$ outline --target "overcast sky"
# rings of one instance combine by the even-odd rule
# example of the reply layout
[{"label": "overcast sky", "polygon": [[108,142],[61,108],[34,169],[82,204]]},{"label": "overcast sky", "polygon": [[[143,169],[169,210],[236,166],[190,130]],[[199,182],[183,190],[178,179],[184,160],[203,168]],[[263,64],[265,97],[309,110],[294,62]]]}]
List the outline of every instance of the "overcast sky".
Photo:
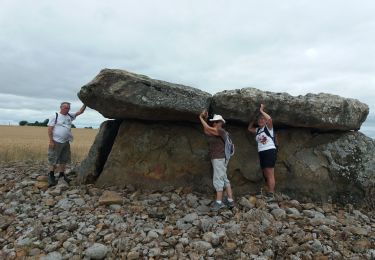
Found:
[{"label": "overcast sky", "polygon": [[[370,114],[360,130],[375,139],[375,1],[310,0],[260,1],[251,0],[237,1],[200,0],[176,1],[142,1],[54,1],[0,0],[0,124],[18,124],[20,120],[42,121],[57,112],[61,101],[72,101],[72,112],[77,111],[82,104],[76,96],[81,87],[92,79],[104,68],[124,69],[162,80],[192,86],[213,94],[222,90],[249,87],[255,87],[265,91],[286,92],[294,95],[325,92],[357,99],[369,105]],[[105,119],[96,111],[87,108],[87,112],[74,121],[77,126],[98,126]]]}]

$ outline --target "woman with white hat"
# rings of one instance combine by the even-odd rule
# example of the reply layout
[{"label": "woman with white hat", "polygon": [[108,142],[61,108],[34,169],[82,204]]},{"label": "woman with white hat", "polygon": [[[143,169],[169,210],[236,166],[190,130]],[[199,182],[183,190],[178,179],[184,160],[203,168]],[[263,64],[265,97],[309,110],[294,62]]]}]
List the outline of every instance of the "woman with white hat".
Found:
[{"label": "woman with white hat", "polygon": [[[213,169],[213,184],[216,191],[216,201],[212,209],[215,211],[217,211],[224,207],[223,203],[230,209],[234,207],[233,196],[231,186],[226,173],[227,167],[227,162],[225,155],[225,144],[226,132],[223,128],[225,121],[221,115],[216,115],[210,120],[214,126],[209,126],[206,121],[208,117],[208,113],[205,109],[199,116],[200,121],[203,126],[205,134],[209,135],[209,148],[211,161]],[[224,191],[226,191],[228,198],[223,199],[223,195]]]}]

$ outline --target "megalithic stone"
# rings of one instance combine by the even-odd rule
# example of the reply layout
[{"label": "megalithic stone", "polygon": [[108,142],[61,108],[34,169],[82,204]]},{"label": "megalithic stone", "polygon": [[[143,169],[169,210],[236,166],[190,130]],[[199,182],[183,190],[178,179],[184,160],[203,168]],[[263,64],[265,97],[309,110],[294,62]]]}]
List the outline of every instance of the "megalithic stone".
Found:
[{"label": "megalithic stone", "polygon": [[199,122],[198,115],[203,109],[208,109],[211,101],[211,94],[195,88],[153,79],[146,76],[133,73],[123,70],[104,69],[90,82],[81,88],[78,96],[82,101],[85,104],[101,113],[104,117],[116,119],[136,119],[158,121],[158,120]]},{"label": "megalithic stone", "polygon": [[365,104],[355,99],[341,97],[337,95],[328,94],[324,93],[293,96],[287,93],[279,93],[263,91],[253,88],[245,88],[236,90],[228,90],[214,94],[212,102],[212,108],[214,112],[220,114],[226,119],[247,123],[252,120],[254,120],[259,112],[259,107],[262,102],[265,106],[265,111],[272,116],[274,124],[295,127],[311,128],[325,131],[336,130],[358,130],[366,119],[369,112],[369,107]]}]

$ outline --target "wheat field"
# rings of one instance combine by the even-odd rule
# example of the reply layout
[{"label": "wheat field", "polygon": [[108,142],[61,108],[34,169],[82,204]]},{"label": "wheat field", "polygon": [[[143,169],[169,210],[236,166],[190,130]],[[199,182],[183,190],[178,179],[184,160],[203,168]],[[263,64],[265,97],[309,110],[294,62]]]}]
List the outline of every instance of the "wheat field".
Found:
[{"label": "wheat field", "polygon": [[[49,142],[47,131],[47,127],[27,126],[0,126],[0,162],[8,162],[28,160],[41,161],[47,161],[48,142]],[[82,161],[86,156],[99,130],[97,129],[81,129],[76,128],[72,129],[74,140],[71,144],[72,160],[73,163]]]}]

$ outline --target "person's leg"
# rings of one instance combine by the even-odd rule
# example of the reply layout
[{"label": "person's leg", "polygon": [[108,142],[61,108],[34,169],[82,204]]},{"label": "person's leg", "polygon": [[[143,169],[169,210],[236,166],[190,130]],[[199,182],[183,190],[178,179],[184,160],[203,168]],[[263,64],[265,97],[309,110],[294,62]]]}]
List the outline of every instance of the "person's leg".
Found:
[{"label": "person's leg", "polygon": [[60,172],[64,173],[65,172],[66,164],[64,163],[60,163],[57,168],[58,170],[58,172],[62,173]]},{"label": "person's leg", "polygon": [[225,190],[228,197],[228,198],[233,200],[233,195],[231,185],[229,185],[231,184],[227,185]]},{"label": "person's leg", "polygon": [[50,187],[56,185],[57,183],[55,176],[56,165],[49,165],[48,170],[49,168],[48,177],[48,183]]},{"label": "person's leg", "polygon": [[61,177],[69,184],[71,181],[71,179],[67,177],[65,173],[66,165],[67,164],[60,164],[59,167],[59,178],[61,178]]},{"label": "person's leg", "polygon": [[60,175],[59,177],[63,177],[61,176],[64,175],[66,167],[66,164],[64,163],[60,163],[62,164],[59,164],[57,168],[58,168],[58,173],[59,171]]},{"label": "person's leg", "polygon": [[48,167],[48,171],[50,172],[54,172],[56,169],[56,165],[50,164]]},{"label": "person's leg", "polygon": [[48,175],[54,176],[55,171],[57,167],[55,166],[57,165],[50,164],[48,167]]},{"label": "person's leg", "polygon": [[226,162],[223,167],[223,176],[222,176],[224,184],[224,193],[226,193],[226,195],[232,202],[233,200],[233,195],[232,190],[229,179],[228,180],[227,173],[227,162]]},{"label": "person's leg", "polygon": [[216,194],[216,200],[217,202],[221,202],[223,198],[223,191],[217,191]]},{"label": "person's leg", "polygon": [[227,195],[228,196],[223,199],[223,203],[230,209],[232,209],[234,207],[234,203],[232,191],[230,183],[229,185],[228,183],[225,189]]},{"label": "person's leg", "polygon": [[[265,172],[266,164],[265,166],[266,161],[265,152],[263,151],[259,152],[258,151],[260,165],[262,170],[262,174],[265,182],[267,186],[268,181],[267,180],[267,178]],[[264,188],[261,188],[261,192],[263,189]]]},{"label": "person's leg", "polygon": [[264,176],[265,176],[267,180],[267,184],[268,192],[270,192],[274,193],[275,189],[275,181],[274,172],[274,168],[264,168],[263,170]]},{"label": "person's leg", "polygon": [[222,177],[223,167],[224,163],[223,162],[224,159],[214,159],[210,162],[212,162],[213,172],[213,185],[216,191],[216,200],[213,207],[213,210],[216,211],[220,210],[224,206],[222,202],[223,198],[223,194],[224,182]]},{"label": "person's leg", "polygon": [[61,177],[69,184],[71,180],[65,175],[66,164],[69,163],[70,163],[71,159],[70,144],[69,142],[63,144],[63,148],[61,152],[60,158],[59,171],[59,178]]},{"label": "person's leg", "polygon": [[56,151],[56,147],[52,148],[53,149],[49,148],[48,151],[48,164],[49,162],[48,170],[48,182],[49,186],[53,186],[57,184],[54,174],[55,174],[57,157]]},{"label": "person's leg", "polygon": [[234,206],[233,194],[229,179],[228,180],[227,173],[227,162],[225,162],[223,168],[223,174],[222,176],[224,184],[224,194],[226,194],[226,197],[223,198],[223,202],[228,208],[232,209]]},{"label": "person's leg", "polygon": [[267,186],[268,192],[273,193],[274,193],[275,189],[275,184],[274,169],[276,161],[276,151],[275,149],[272,149],[268,150],[259,152],[259,156],[262,170],[263,172],[263,176],[265,177]]}]

